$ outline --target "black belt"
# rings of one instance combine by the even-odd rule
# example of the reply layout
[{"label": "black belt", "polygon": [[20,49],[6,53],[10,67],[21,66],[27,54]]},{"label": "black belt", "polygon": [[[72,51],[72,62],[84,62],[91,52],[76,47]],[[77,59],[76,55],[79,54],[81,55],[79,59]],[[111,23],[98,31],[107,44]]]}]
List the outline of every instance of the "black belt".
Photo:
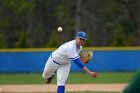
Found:
[{"label": "black belt", "polygon": [[[57,62],[52,59],[53,60],[53,62],[59,65],[63,65]],[[52,54],[51,53],[51,58],[52,58]]]}]

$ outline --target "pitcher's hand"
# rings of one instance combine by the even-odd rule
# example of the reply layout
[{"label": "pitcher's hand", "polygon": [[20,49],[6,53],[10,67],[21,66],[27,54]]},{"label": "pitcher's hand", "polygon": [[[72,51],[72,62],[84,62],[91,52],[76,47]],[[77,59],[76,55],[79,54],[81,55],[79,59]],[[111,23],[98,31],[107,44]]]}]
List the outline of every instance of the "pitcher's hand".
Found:
[{"label": "pitcher's hand", "polygon": [[91,75],[93,78],[97,78],[95,77],[99,74],[95,72],[91,72],[90,76]]}]

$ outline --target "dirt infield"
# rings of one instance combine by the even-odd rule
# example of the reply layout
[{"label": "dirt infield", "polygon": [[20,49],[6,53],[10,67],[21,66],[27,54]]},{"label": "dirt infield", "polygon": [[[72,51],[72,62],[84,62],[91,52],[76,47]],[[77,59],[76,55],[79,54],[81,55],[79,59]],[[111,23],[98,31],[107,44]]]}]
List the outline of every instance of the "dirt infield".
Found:
[{"label": "dirt infield", "polygon": [[[67,84],[66,86],[66,90],[67,92],[71,92],[76,91],[74,92],[79,91],[99,91],[114,92],[120,92],[125,88],[127,84]],[[0,91],[1,93],[4,92],[56,92],[57,85],[53,84],[48,85],[46,84],[32,84],[28,85],[0,85]]]}]

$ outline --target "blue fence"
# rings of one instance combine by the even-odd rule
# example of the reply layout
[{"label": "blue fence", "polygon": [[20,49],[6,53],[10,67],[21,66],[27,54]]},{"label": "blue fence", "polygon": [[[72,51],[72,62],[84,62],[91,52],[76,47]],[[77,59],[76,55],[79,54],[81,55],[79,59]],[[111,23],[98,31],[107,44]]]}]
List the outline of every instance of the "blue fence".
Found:
[{"label": "blue fence", "polygon": [[[91,62],[85,65],[91,70],[98,71],[134,71],[140,68],[140,50],[94,50],[94,55]],[[15,51],[10,52],[6,51],[7,52],[2,51],[1,53],[0,51],[0,73],[11,72],[42,72],[46,62],[48,58],[51,53],[51,51],[28,51],[24,52],[18,51],[19,52]],[[72,62],[71,71],[81,71],[74,62]]]}]

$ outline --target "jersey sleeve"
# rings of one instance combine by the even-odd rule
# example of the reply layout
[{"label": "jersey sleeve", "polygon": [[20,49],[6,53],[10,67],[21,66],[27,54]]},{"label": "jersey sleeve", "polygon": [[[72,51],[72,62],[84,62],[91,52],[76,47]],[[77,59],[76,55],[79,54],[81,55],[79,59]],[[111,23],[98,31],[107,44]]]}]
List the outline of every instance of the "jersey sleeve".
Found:
[{"label": "jersey sleeve", "polygon": [[80,60],[80,58],[75,59],[74,61],[78,67],[82,69],[84,66]]},{"label": "jersey sleeve", "polygon": [[71,60],[75,60],[75,59],[79,58],[79,56],[76,51],[76,46],[71,46],[73,47],[69,49],[68,54],[68,55]]}]

